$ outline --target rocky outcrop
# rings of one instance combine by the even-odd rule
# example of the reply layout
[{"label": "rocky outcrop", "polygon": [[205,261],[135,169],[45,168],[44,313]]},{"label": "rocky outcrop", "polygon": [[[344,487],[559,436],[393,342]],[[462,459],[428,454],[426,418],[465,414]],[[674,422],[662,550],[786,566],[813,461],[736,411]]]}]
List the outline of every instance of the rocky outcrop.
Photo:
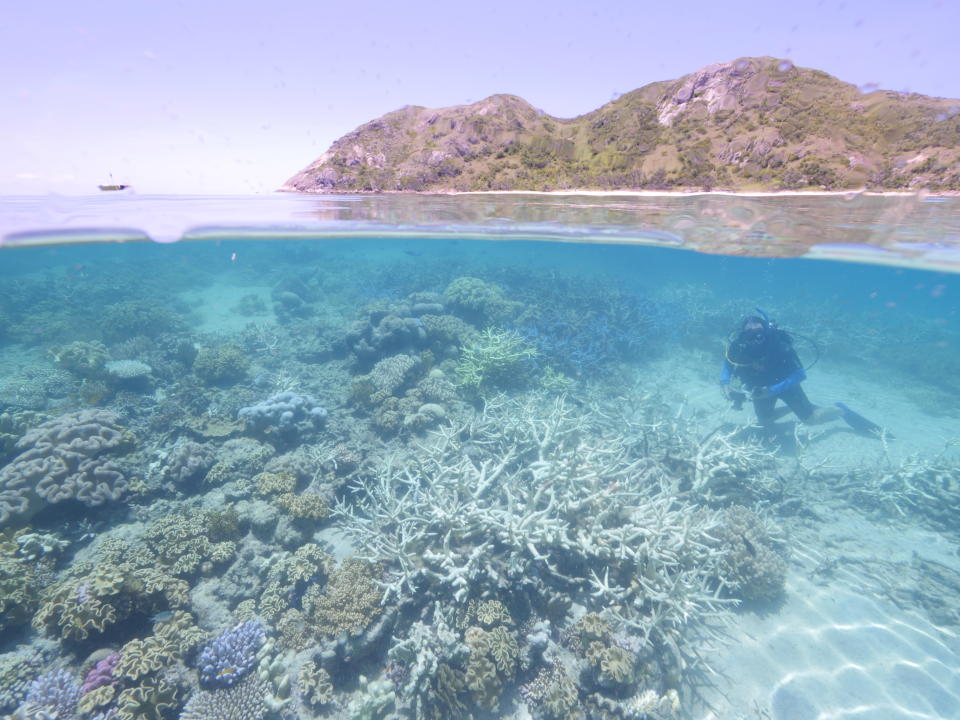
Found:
[{"label": "rocky outcrop", "polygon": [[789,61],[766,57],[712,64],[675,81],[654,83],[626,94],[596,110],[571,120],[549,116],[514,95],[495,95],[470,105],[438,109],[409,106],[382,116],[339,139],[324,154],[285,183],[281,190],[299,192],[344,192],[592,189],[681,188],[779,189],[872,187],[881,189],[919,187],[960,190],[960,101],[883,91],[866,92],[817,70],[797,68]]}]

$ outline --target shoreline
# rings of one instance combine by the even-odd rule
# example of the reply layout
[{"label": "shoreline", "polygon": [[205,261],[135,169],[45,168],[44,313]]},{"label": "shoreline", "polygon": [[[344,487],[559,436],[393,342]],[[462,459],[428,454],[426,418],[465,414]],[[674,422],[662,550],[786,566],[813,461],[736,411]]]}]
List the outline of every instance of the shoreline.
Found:
[{"label": "shoreline", "polygon": [[649,198],[666,197],[721,196],[748,197],[833,197],[852,198],[862,196],[891,197],[960,197],[960,191],[948,190],[935,192],[924,190],[872,190],[862,189],[838,190],[713,190],[709,191],[695,190],[607,190],[573,189],[543,191],[539,190],[490,190],[468,191],[447,190],[423,191],[390,190],[370,191],[321,191],[317,192],[280,188],[273,193],[310,196],[366,196],[389,195],[424,196],[524,195],[546,196],[627,197]]}]

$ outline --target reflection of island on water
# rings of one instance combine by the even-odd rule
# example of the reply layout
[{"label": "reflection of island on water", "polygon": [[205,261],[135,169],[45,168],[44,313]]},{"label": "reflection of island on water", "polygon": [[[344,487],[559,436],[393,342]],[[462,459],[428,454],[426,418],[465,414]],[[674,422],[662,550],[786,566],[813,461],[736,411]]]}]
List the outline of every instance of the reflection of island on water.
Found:
[{"label": "reflection of island on water", "polygon": [[[483,228],[485,234],[538,233],[547,238],[583,241],[640,242],[677,246],[708,253],[797,258],[816,246],[864,246],[891,251],[905,261],[916,257],[921,245],[942,244],[960,246],[960,200],[953,198],[926,198],[916,195],[872,195],[854,193],[843,195],[774,195],[700,194],[661,196],[513,194],[427,195],[353,195],[347,203],[342,196],[310,196],[317,203],[307,214],[322,221],[357,221],[416,227],[446,225],[467,231]],[[836,255],[846,254],[838,247]]]},{"label": "reflection of island on water", "polygon": [[679,195],[582,194],[422,194],[316,195],[284,194],[251,197],[131,196],[120,206],[103,196],[57,199],[53,207],[42,199],[4,199],[3,243],[11,245],[80,241],[65,231],[85,230],[84,242],[97,241],[89,231],[96,229],[98,237],[116,228],[138,228],[155,240],[284,237],[317,238],[343,236],[479,238],[660,245],[716,254],[774,257],[825,257],[960,271],[960,198],[903,194],[895,195],[842,194],[796,195],[687,194]]}]

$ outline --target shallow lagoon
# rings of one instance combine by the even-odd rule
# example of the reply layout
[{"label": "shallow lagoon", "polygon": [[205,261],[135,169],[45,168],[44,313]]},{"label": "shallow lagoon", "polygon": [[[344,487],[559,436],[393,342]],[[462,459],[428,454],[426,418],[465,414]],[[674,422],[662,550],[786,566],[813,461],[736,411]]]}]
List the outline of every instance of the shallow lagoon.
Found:
[{"label": "shallow lagoon", "polygon": [[[2,523],[0,711],[91,717],[850,717],[944,717],[958,713],[957,550],[960,329],[953,245],[960,233],[955,201],[926,198],[369,197],[145,198],[134,196],[6,201],[0,270],[0,500],[7,509]],[[757,306],[791,334],[809,376],[803,387],[818,405],[843,401],[887,430],[880,438],[858,434],[842,422],[806,427],[787,415],[770,437],[751,430],[752,410],[731,408],[718,389],[724,341]],[[834,263],[826,258],[863,258],[879,264]]]}]

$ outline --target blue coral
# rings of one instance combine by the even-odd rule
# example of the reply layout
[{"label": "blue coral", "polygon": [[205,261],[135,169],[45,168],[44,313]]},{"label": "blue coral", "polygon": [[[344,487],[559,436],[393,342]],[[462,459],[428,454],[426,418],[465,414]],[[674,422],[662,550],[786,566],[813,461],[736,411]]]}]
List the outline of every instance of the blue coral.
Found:
[{"label": "blue coral", "polygon": [[265,640],[264,629],[258,621],[250,620],[241,623],[223,632],[214,639],[212,643],[204,648],[199,657],[201,682],[209,687],[229,687],[235,684],[248,674],[255,666],[257,659],[257,653]]},{"label": "blue coral", "polygon": [[47,710],[57,718],[71,718],[75,713],[77,704],[81,695],[81,686],[75,677],[65,670],[60,669],[46,672],[38,676],[31,684],[26,699],[27,705]]}]

